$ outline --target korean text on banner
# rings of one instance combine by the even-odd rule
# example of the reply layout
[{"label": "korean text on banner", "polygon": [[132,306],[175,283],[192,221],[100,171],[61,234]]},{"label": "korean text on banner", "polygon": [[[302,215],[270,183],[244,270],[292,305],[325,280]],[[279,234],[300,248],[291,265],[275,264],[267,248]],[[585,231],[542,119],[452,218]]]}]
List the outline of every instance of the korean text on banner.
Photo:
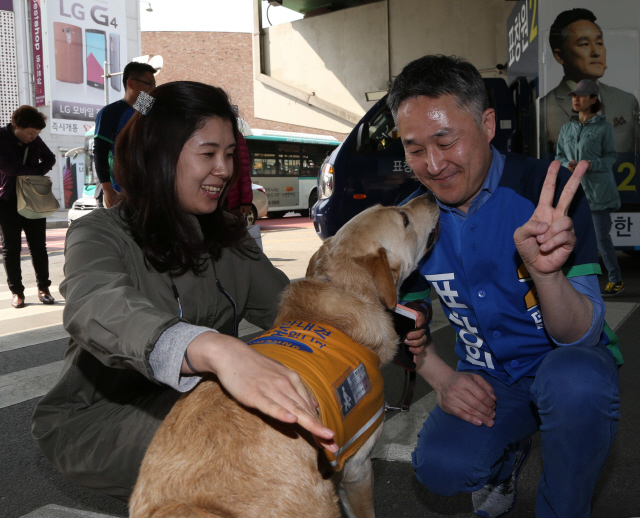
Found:
[{"label": "korean text on banner", "polygon": [[32,52],[33,52],[35,101],[36,107],[40,107],[45,105],[45,83],[44,78],[43,43],[41,0],[29,0],[31,13]]}]

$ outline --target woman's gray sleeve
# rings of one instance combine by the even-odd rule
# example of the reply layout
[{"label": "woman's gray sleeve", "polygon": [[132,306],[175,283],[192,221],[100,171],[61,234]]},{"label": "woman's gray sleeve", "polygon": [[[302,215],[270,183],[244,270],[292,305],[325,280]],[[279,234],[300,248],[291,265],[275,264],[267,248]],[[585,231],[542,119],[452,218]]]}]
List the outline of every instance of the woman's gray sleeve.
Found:
[{"label": "woman's gray sleeve", "polygon": [[165,330],[159,338],[149,356],[149,362],[152,368],[155,380],[169,386],[180,392],[186,392],[192,389],[202,378],[198,376],[185,376],[180,373],[185,352],[190,343],[198,336],[206,332],[218,332],[210,328],[180,322]]}]

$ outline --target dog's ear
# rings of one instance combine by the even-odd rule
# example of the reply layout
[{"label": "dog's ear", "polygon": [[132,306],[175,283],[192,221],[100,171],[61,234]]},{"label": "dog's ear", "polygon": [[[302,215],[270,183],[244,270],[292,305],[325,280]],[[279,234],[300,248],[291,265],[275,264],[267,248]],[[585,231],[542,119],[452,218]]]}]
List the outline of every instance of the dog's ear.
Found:
[{"label": "dog's ear", "polygon": [[331,242],[332,236],[324,241],[321,247],[314,253],[309,262],[306,272],[306,277],[317,277],[323,275],[325,272],[324,264],[324,260],[331,247]]},{"label": "dog's ear", "polygon": [[398,276],[398,271],[393,271],[389,264],[385,248],[379,248],[378,252],[355,260],[370,272],[378,293],[380,299],[387,309],[391,309],[396,306],[397,300],[396,287],[395,283]]}]

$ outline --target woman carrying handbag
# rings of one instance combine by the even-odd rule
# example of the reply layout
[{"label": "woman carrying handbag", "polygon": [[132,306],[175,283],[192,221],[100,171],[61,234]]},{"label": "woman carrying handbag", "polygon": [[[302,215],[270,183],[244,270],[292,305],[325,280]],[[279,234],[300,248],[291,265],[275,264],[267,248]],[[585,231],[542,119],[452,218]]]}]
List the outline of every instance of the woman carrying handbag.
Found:
[{"label": "woman carrying handbag", "polygon": [[16,189],[17,177],[28,175],[46,175],[55,164],[55,156],[38,136],[46,124],[46,117],[34,108],[26,105],[17,109],[12,115],[11,123],[0,129],[0,225],[3,262],[7,277],[7,283],[13,295],[11,305],[15,308],[25,307],[24,287],[22,280],[20,256],[21,248],[21,232],[24,231],[30,251],[38,285],[38,299],[45,304],[51,304],[55,302],[49,290],[50,285],[48,257],[46,247],[46,218],[28,219],[18,213],[18,203]]}]

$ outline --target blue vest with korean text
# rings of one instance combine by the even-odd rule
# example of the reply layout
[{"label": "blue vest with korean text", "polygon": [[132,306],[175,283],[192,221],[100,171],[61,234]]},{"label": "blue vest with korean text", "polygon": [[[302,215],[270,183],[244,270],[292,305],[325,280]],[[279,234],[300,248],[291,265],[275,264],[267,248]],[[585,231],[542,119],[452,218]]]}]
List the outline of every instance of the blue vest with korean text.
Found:
[{"label": "blue vest with korean text", "polygon": [[[514,231],[530,219],[538,203],[549,163],[508,154],[498,187],[484,205],[474,214],[463,220],[450,211],[441,210],[439,239],[431,253],[420,262],[419,271],[439,297],[445,314],[457,333],[455,350],[459,360],[458,369],[466,371],[481,370],[510,384],[524,376],[532,376],[547,353],[556,346],[545,330],[534,286],[516,249],[513,237]],[[570,208],[569,215],[573,220],[578,241],[563,270],[568,277],[600,273],[595,237],[589,207],[583,191],[579,189]],[[558,176],[554,207],[569,176],[564,170]],[[601,338],[607,343],[604,332]]]}]

